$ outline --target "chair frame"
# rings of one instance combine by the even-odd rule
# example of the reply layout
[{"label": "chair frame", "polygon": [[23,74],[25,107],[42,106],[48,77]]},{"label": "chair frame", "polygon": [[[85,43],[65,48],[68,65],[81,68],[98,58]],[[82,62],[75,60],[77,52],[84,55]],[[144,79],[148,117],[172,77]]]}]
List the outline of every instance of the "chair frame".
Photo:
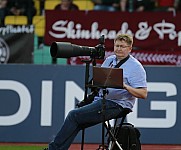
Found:
[{"label": "chair frame", "polygon": [[[115,121],[113,128],[112,130],[111,128],[111,126],[108,120],[108,125],[105,123],[104,122],[105,127],[107,130],[107,131],[112,139],[109,144],[108,146],[108,150],[112,150],[113,146],[116,144],[120,150],[123,150],[118,141],[117,140],[117,135],[119,131],[123,125],[124,121],[125,123],[126,116],[132,111],[128,108],[123,108],[123,113],[122,117],[120,117],[116,118]],[[121,118],[121,121],[119,125],[118,130],[116,130],[117,120],[120,118]]]},{"label": "chair frame", "polygon": [[[112,150],[112,149],[115,143],[117,145],[120,150],[123,150],[118,141],[117,140],[117,133],[120,131],[118,130],[116,131],[117,120],[120,118],[121,118],[121,121],[119,125],[119,129],[123,126],[124,121],[125,123],[126,116],[132,111],[128,108],[123,108],[123,115],[121,117],[117,117],[115,120],[114,127],[113,125],[113,130],[111,130],[111,126],[109,122],[110,121],[106,121],[108,122],[106,125],[106,122],[103,122],[103,124],[106,129],[108,133],[112,139],[109,144],[106,150]],[[83,150],[84,143],[84,139],[85,129],[83,129],[82,132],[82,137],[81,150]],[[99,149],[105,150],[103,149],[107,146],[104,145],[104,138],[102,137],[103,142],[101,143],[103,144],[98,146],[100,147],[96,150],[101,150]],[[103,135],[104,137],[104,133],[103,131]]]}]

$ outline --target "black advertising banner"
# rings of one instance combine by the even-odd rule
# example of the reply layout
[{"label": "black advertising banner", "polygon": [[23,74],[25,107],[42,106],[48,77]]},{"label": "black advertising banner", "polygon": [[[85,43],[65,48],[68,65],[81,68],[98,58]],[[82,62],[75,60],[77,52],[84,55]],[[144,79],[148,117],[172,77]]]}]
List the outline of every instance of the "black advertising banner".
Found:
[{"label": "black advertising banner", "polygon": [[0,63],[32,63],[32,55],[34,47],[34,27],[32,26],[17,26],[7,25],[9,26],[0,27]]},{"label": "black advertising banner", "polygon": [[[133,52],[134,56],[138,57],[142,64],[147,65],[180,65],[181,51],[181,28],[180,23],[181,13],[179,12],[175,14],[171,12],[148,12],[140,13],[136,12],[132,13],[124,12],[103,12],[91,11],[87,12],[83,11],[69,12],[65,12],[54,10],[47,10],[46,13],[46,25],[45,40],[45,44],[50,45],[53,41],[60,42],[68,42],[79,45],[84,46],[88,46],[93,47],[99,44],[99,39],[101,35],[105,35],[106,56],[112,54],[113,50],[113,39],[118,32],[132,34],[134,37],[134,43]],[[83,64],[80,60],[84,57],[77,57],[75,58],[70,58],[68,61],[69,64]],[[170,60],[170,56],[172,60]]]}]

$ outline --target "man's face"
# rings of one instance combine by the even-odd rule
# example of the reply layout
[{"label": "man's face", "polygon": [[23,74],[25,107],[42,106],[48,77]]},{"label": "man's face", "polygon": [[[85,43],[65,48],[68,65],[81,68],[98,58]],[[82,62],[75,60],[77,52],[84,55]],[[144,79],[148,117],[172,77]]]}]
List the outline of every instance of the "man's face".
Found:
[{"label": "man's face", "polygon": [[72,0],[61,0],[62,4],[62,5],[69,6],[71,4]]},{"label": "man's face", "polygon": [[132,49],[132,47],[126,43],[126,42],[122,40],[120,41],[121,40],[116,40],[114,44],[114,52],[118,59],[122,59],[128,56]]}]

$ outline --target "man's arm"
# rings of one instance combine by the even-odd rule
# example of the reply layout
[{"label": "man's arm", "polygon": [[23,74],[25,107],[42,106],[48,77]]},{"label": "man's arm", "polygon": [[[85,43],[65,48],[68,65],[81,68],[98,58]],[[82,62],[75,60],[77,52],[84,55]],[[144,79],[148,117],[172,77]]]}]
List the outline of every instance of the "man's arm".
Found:
[{"label": "man's arm", "polygon": [[127,86],[124,82],[124,89],[126,89],[129,93],[138,98],[146,99],[147,97],[147,92],[148,94],[147,89],[148,88],[134,88],[128,85]]}]

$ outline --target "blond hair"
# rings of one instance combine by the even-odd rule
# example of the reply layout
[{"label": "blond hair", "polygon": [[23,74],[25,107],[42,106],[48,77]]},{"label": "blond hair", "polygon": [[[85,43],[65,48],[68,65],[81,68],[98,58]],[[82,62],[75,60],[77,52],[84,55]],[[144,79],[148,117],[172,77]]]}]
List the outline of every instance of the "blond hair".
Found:
[{"label": "blond hair", "polygon": [[114,42],[118,41],[116,40],[125,41],[128,45],[132,46],[133,44],[133,37],[131,35],[127,34],[119,34],[121,33],[117,34],[116,39],[115,37]]}]

